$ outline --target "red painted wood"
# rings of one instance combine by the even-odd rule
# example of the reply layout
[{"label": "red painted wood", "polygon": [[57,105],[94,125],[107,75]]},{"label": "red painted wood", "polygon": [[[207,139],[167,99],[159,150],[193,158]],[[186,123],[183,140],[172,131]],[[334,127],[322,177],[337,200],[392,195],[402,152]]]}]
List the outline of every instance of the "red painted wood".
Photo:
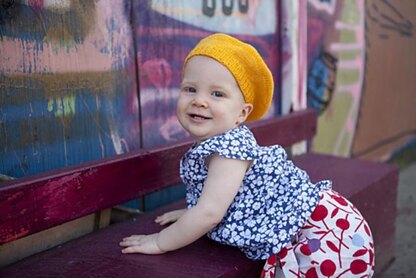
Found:
[{"label": "red painted wood", "polygon": [[[7,182],[0,185],[0,243],[5,243],[66,222],[115,205],[142,195],[159,190],[180,181],[178,175],[179,159],[191,144],[190,140],[155,149],[133,152],[103,160],[66,168],[60,170]],[[249,125],[261,145],[279,144],[286,146],[305,139],[312,138],[316,130],[316,113],[311,110],[305,110],[281,117],[258,122]]]},{"label": "red painted wood", "polygon": [[[217,244],[205,238],[177,251],[157,256],[149,256],[136,254],[127,256],[121,254],[118,242],[124,236],[136,233],[149,233],[157,231],[161,228],[152,220],[163,212],[185,206],[183,201],[168,206],[153,212],[147,213],[138,219],[114,225],[59,247],[31,257],[16,264],[0,270],[0,277],[74,277],[165,277],[257,277],[263,262],[247,260],[238,250]],[[308,171],[313,181],[329,178],[333,180],[335,189],[350,199],[361,211],[368,220],[375,238],[377,263],[375,268],[378,272],[392,259],[394,252],[394,223],[396,210],[394,201],[397,195],[398,172],[396,167],[367,161],[316,154],[305,154],[294,158],[294,162],[302,168]],[[380,201],[384,202],[380,209]]]},{"label": "red painted wood", "polygon": [[329,155],[307,153],[294,158],[294,163],[300,167],[307,171],[313,181],[325,179],[331,179],[333,183],[333,188],[340,193],[348,198],[360,211],[367,220],[372,231],[375,243],[376,273],[378,273],[390,263],[394,258],[395,236],[395,225],[397,209],[396,204],[399,172],[396,166],[355,159],[337,157]]},{"label": "red painted wood", "polygon": [[[70,277],[165,277],[258,277],[262,262],[248,260],[242,253],[235,249],[217,244],[205,238],[174,252],[158,256],[134,255],[121,255],[118,243],[122,237],[136,233],[149,233],[157,231],[161,228],[153,222],[155,216],[165,211],[184,206],[184,202],[179,202],[142,216],[138,219],[110,226],[104,229],[53,249],[36,255],[0,270],[0,277],[53,277],[57,276]],[[48,199],[42,205],[49,205],[48,211],[74,210],[76,215],[86,207],[72,205],[72,201],[80,205],[85,198],[85,205],[92,209],[98,207],[93,205],[94,197],[101,197],[95,203],[118,199],[125,194],[142,194],[157,187],[162,187],[177,178],[176,174],[158,173],[158,167],[162,167],[167,171],[177,166],[177,161],[166,161],[167,157],[177,159],[190,144],[181,143],[156,150],[128,155],[78,168],[63,171],[51,176],[46,184],[41,182],[44,178],[33,179],[39,182],[38,186],[44,187],[43,191],[37,191],[30,180],[22,181],[24,191],[19,183],[9,184],[5,191],[1,191],[0,205],[7,204],[23,209],[29,204],[38,204],[42,198]],[[294,163],[308,172],[312,180],[331,179],[336,190],[351,200],[360,210],[369,223],[375,238],[376,260],[377,273],[393,259],[398,177],[398,169],[390,165],[361,160],[308,153],[294,158]],[[293,138],[299,138],[293,134],[299,131],[306,139],[316,127],[306,132],[302,131],[305,127],[299,122],[300,118],[293,115],[280,119],[283,123],[273,121],[256,124],[252,127],[261,144],[273,143],[277,140],[282,140],[279,134]],[[72,198],[70,202],[62,205],[51,196],[62,198]],[[7,214],[16,217],[14,224],[19,223],[18,210],[13,213],[6,210]],[[56,213],[55,220],[60,216],[68,217],[69,213]],[[13,192],[5,202],[3,192]],[[114,195],[108,196],[101,192],[103,188]],[[44,212],[40,205],[33,210]],[[307,119],[303,119],[306,127],[310,128]],[[287,121],[292,121],[292,126],[285,127]],[[119,177],[121,182],[112,179],[113,176]],[[298,139],[287,139],[287,144]],[[36,197],[37,201],[24,201]],[[311,115],[308,112],[296,115]],[[50,191],[41,195],[46,189]],[[75,195],[76,190],[82,191]],[[20,226],[9,225],[14,228]]]},{"label": "red painted wood", "polygon": [[61,246],[33,256],[23,260],[16,264],[0,270],[0,277],[16,278],[49,277],[75,277],[79,278],[104,277],[142,278],[167,277],[178,278],[211,277],[258,277],[264,262],[260,261],[253,261],[247,258],[238,249],[216,243],[205,237],[184,248],[168,253],[156,256],[137,254],[128,255],[122,254],[119,245],[121,239],[132,234],[146,234],[156,232],[162,228],[154,222],[155,217],[163,212],[185,206],[184,202],[179,202],[155,211],[144,214],[137,220],[131,220],[113,225]]},{"label": "red painted wood", "polygon": [[307,110],[298,111],[281,117],[276,119],[274,118],[255,123],[249,126],[254,133],[259,144],[262,145],[270,145],[279,144],[286,147],[303,140],[310,139],[316,134],[317,124],[317,115],[315,111],[311,109],[305,109]]}]

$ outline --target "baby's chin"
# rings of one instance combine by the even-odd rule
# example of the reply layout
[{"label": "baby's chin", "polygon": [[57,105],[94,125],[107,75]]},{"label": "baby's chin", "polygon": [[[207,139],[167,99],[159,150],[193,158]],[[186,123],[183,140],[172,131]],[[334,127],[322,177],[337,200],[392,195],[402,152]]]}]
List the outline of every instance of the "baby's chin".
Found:
[{"label": "baby's chin", "polygon": [[223,134],[232,129],[234,128],[232,127],[230,128],[225,130],[221,130],[208,134],[203,135],[199,134],[200,135],[190,133],[193,139],[199,143],[211,138],[222,135]]}]

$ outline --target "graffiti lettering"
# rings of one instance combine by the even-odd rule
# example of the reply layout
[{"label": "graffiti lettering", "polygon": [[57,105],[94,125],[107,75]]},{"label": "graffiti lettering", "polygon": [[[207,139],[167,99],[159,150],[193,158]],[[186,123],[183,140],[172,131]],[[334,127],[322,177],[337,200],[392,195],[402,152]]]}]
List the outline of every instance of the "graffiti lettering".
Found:
[{"label": "graffiti lettering", "polygon": [[[215,0],[203,0],[202,7],[202,13],[207,16],[212,18],[215,14],[216,7],[217,1]],[[229,16],[233,13],[234,5],[234,0],[222,0],[222,10],[223,14]],[[241,13],[247,13],[248,11],[249,5],[248,0],[238,0],[238,11]]]},{"label": "graffiti lettering", "polygon": [[211,17],[213,17],[215,13],[216,5],[216,0],[203,0],[202,11],[204,15]]},{"label": "graffiti lettering", "polygon": [[338,59],[326,51],[322,50],[319,56],[315,60],[312,65],[308,75],[307,88],[308,105],[313,108],[319,111],[320,114],[325,111],[331,102],[335,88],[335,79],[337,68]]},{"label": "graffiti lettering", "polygon": [[[227,15],[231,15],[233,10],[234,1],[232,0],[222,0],[222,9],[224,14]],[[226,3],[229,2],[228,4]]]},{"label": "graffiti lettering", "polygon": [[[401,12],[388,0],[383,0],[380,2],[384,3],[384,7],[381,7],[375,3],[372,3],[371,7],[366,9],[367,13],[366,16],[375,23],[388,32],[389,31],[396,32],[402,36],[407,37],[411,37],[413,34],[413,26],[412,22],[405,18]],[[383,33],[379,36],[384,39],[390,38],[388,33]]]},{"label": "graffiti lettering", "polygon": [[247,13],[248,11],[248,0],[240,0],[239,3],[239,12],[242,13]]}]

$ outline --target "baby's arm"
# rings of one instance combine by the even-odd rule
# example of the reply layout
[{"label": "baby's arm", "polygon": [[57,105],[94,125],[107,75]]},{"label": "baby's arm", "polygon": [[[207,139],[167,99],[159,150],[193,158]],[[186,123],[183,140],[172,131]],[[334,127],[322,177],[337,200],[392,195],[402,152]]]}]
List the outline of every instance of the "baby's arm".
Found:
[{"label": "baby's arm", "polygon": [[208,175],[201,195],[196,206],[186,210],[182,216],[174,223],[159,233],[148,235],[134,235],[124,239],[119,245],[126,247],[121,251],[124,253],[135,253],[158,254],[181,248],[195,241],[217,225],[221,221],[234,198],[238,192],[246,171],[249,166],[250,161],[245,161],[223,158],[215,154],[209,162],[208,169]]}]

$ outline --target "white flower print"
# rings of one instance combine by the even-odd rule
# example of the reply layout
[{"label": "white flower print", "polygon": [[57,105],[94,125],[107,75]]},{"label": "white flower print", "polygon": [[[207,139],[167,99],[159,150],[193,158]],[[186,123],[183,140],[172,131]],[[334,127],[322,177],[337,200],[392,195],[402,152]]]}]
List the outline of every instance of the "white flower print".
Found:
[{"label": "white flower print", "polygon": [[250,219],[245,222],[246,224],[249,228],[253,228],[254,227],[256,223],[253,219]]},{"label": "white flower print", "polygon": [[261,203],[259,202],[254,202],[253,205],[253,209],[256,210],[260,209],[261,205]]},{"label": "white flower print", "polygon": [[246,238],[250,238],[251,236],[251,231],[248,229],[247,228],[244,232],[244,237]]},{"label": "white flower print", "polygon": [[223,238],[228,238],[230,234],[230,232],[226,227],[224,230],[223,228],[222,235]]},{"label": "white flower print", "polygon": [[281,230],[280,229],[279,234],[278,236],[280,240],[282,240],[286,239],[287,235],[287,231],[285,230]]},{"label": "white flower print", "polygon": [[265,170],[264,170],[266,174],[269,174],[273,172],[274,170],[274,168],[270,165],[269,165],[265,167]]},{"label": "white flower print", "polygon": [[289,217],[289,222],[288,220],[289,224],[291,224],[292,225],[296,223],[297,218],[293,216]]},{"label": "white flower print", "polygon": [[246,126],[241,126],[214,137],[208,139],[193,147],[185,154],[180,163],[180,175],[187,188],[186,196],[188,207],[195,206],[202,192],[207,173],[205,159],[215,153],[225,157],[244,160],[251,160],[252,164],[235,198],[235,202],[231,204],[220,224],[208,233],[209,237],[217,241],[237,246],[251,259],[264,259],[275,253],[292,238],[304,224],[317,204],[319,192],[332,186],[329,181],[321,181],[315,185],[310,182],[306,172],[297,168],[292,162],[287,160],[286,152],[281,146],[259,147],[253,135]]},{"label": "white flower print", "polygon": [[243,213],[240,211],[236,211],[234,215],[235,220],[237,220],[237,221],[242,219],[243,217]]}]

